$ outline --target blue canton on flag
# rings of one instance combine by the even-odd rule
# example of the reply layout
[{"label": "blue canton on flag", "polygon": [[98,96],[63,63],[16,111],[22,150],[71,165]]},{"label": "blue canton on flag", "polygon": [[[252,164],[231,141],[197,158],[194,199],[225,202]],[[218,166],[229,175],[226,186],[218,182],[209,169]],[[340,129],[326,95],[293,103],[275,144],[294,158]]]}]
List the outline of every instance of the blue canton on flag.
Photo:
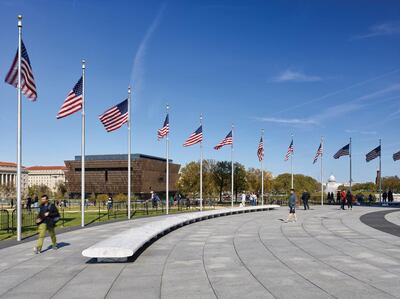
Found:
[{"label": "blue canton on flag", "polygon": [[369,162],[380,156],[381,156],[381,146],[378,146],[378,147],[374,149],[367,154],[366,155],[366,162]]},{"label": "blue canton on flag", "polygon": [[347,156],[350,155],[350,144],[345,145],[343,148],[341,148],[334,156],[333,155],[334,159],[338,159],[343,156]]},{"label": "blue canton on flag", "polygon": [[112,107],[99,116],[99,118],[102,123],[107,131],[108,132],[110,132],[119,129],[123,124],[128,122],[128,99],[127,99],[117,105]]}]

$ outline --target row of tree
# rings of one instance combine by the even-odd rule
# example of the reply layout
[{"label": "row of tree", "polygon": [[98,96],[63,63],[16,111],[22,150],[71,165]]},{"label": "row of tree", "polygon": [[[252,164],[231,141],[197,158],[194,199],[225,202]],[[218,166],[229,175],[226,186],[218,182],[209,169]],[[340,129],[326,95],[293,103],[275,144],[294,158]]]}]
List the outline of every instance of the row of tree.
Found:
[{"label": "row of tree", "polygon": [[[231,161],[225,161],[205,160],[203,163],[203,197],[208,198],[218,198],[221,202],[225,196],[230,197],[231,183]],[[243,192],[255,193],[261,195],[261,170],[253,168],[246,169],[241,163],[234,163],[234,198],[238,198],[238,195]],[[185,196],[192,198],[199,198],[200,182],[199,178],[200,162],[190,162],[181,169],[180,177],[177,184],[178,191]],[[291,185],[291,175],[286,173],[273,178],[271,172],[264,171],[264,194],[270,193],[275,194],[285,194],[289,192]],[[294,177],[294,185],[298,191],[306,190],[312,193],[320,191],[320,184],[312,177],[296,174]]]},{"label": "row of tree", "polygon": [[[52,191],[48,186],[44,185],[37,185],[29,186],[27,191],[23,196],[24,198],[28,197],[28,196],[32,198],[36,197],[36,196],[40,198],[43,194],[45,194],[52,198],[59,199],[64,199],[67,194],[67,189],[65,183],[59,183],[55,191]],[[16,189],[15,185],[8,184],[10,185],[0,185],[0,199],[16,199]]]},{"label": "row of tree", "polygon": [[[383,177],[382,180],[382,190],[385,191],[391,190],[391,191],[396,193],[400,193],[400,178],[397,176],[390,176],[388,177]],[[377,192],[379,189],[379,185],[373,182],[368,182],[364,183],[358,183],[353,185],[352,188],[353,191],[366,192]]]}]

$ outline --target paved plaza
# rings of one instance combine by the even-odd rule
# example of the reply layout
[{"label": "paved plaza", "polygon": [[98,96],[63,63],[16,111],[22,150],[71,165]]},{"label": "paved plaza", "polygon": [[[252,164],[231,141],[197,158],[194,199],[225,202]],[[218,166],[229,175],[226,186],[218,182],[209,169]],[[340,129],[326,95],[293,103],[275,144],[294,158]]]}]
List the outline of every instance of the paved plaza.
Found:
[{"label": "paved plaza", "polygon": [[[211,298],[400,298],[400,239],[398,235],[400,222],[400,211],[392,209],[356,207],[352,210],[341,211],[335,206],[325,206],[306,211],[298,210],[298,222],[285,224],[287,209],[283,207],[275,210],[220,217],[191,224],[173,231],[153,243],[132,261],[124,263],[97,263],[81,255],[82,250],[105,238],[126,229],[168,216],[155,217],[109,224],[68,232],[57,236],[62,247],[58,251],[48,250],[39,255],[34,255],[32,251],[35,242],[28,242],[0,250],[0,295],[4,298]],[[377,230],[392,227],[388,232]],[[374,228],[363,222],[369,222]],[[45,245],[49,245],[47,238]]]}]

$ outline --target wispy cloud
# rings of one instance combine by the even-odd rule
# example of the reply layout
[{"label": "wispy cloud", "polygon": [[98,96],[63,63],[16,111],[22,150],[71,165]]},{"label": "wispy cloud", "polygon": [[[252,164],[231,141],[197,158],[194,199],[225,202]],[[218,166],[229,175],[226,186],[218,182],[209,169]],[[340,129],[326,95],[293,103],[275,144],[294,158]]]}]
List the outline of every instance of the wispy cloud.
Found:
[{"label": "wispy cloud", "polygon": [[372,93],[367,94],[356,99],[358,101],[364,101],[373,98],[395,91],[399,91],[400,89],[400,83],[396,83],[394,84],[387,86],[389,87],[384,88]]},{"label": "wispy cloud", "polygon": [[399,96],[391,97],[382,100],[381,96],[400,90],[400,84],[393,84],[389,86],[371,93],[366,94],[355,99],[348,101],[345,103],[336,105],[328,108],[318,114],[313,118],[317,123],[321,123],[327,120],[342,116],[351,112],[357,111],[366,107],[372,105],[379,103],[381,104],[388,101],[399,98]]},{"label": "wispy cloud", "polygon": [[265,117],[261,117],[256,119],[263,122],[279,123],[280,124],[300,125],[314,125],[318,124],[314,121],[316,120],[309,119],[305,119],[289,118],[283,118]]},{"label": "wispy cloud", "polygon": [[272,81],[280,83],[285,82],[291,82],[289,81],[296,82],[310,82],[321,81],[322,79],[321,77],[312,75],[309,75],[299,71],[295,71],[288,69],[287,69],[274,78],[273,79]]},{"label": "wispy cloud", "polygon": [[[366,107],[370,105],[373,105],[378,103],[382,104],[382,103],[396,99],[398,99],[400,96],[396,96],[388,98],[382,100],[380,97],[383,95],[396,91],[400,90],[400,84],[394,84],[387,87],[368,94],[366,94],[355,99],[339,104],[329,107],[314,115],[304,119],[292,118],[266,117],[261,117],[255,118],[259,121],[283,124],[295,126],[296,125],[312,126],[321,125],[328,120],[335,119],[340,116],[341,117],[346,114],[357,111]],[[359,132],[361,134],[367,135],[372,133],[372,131],[363,131],[363,133]]]},{"label": "wispy cloud", "polygon": [[144,37],[141,42],[134,58],[131,75],[131,81],[134,88],[135,92],[139,92],[141,89],[144,72],[144,62],[148,44],[152,36],[159,25],[166,7],[166,2],[160,8],[157,13],[155,17],[147,30]]},{"label": "wispy cloud", "polygon": [[390,36],[400,34],[400,22],[388,22],[384,23],[380,23],[370,27],[367,33],[360,35],[355,36],[353,39],[364,39],[383,36]]},{"label": "wispy cloud", "polygon": [[369,79],[362,81],[356,83],[346,87],[326,94],[295,105],[289,106],[284,109],[277,112],[277,114],[280,114],[287,111],[294,110],[299,108],[325,99],[339,94],[352,89],[362,86],[367,84],[381,79],[385,77],[399,72],[400,70],[400,69],[395,69],[391,71]]},{"label": "wispy cloud", "polygon": [[390,114],[389,113],[389,117],[391,117],[396,116],[400,114],[400,109],[399,109],[397,110],[396,110]]}]

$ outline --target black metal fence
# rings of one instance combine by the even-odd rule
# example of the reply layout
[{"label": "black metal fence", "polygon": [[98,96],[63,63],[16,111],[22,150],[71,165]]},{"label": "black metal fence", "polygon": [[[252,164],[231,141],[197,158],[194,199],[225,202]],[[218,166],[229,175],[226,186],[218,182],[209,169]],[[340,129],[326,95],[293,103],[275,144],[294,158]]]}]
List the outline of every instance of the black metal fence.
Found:
[{"label": "black metal fence", "polygon": [[9,220],[10,222],[9,214],[8,210],[6,210],[2,209],[1,211],[0,209],[0,230],[6,230],[8,233],[10,229],[10,225]]},{"label": "black metal fence", "polygon": [[[96,222],[120,219],[125,219],[128,215],[128,205],[127,201],[115,201],[111,203],[97,201],[96,204],[87,202],[85,206],[86,221],[86,225]],[[149,200],[135,200],[131,202],[131,218],[165,214],[166,206],[165,200],[156,202]],[[60,214],[60,219],[57,225],[62,227],[72,225],[67,222],[76,221],[82,207],[77,204],[66,205],[61,203],[57,206]],[[15,208],[13,209],[0,209],[0,231],[4,231],[16,233],[17,223],[17,212]],[[21,208],[22,223],[22,232],[34,231],[36,227],[36,221],[39,211],[39,207]],[[187,211],[194,211],[198,209],[199,205],[199,200],[180,199],[179,201],[171,201],[169,205],[170,213],[177,213]],[[206,198],[203,202],[203,207],[209,209],[214,208],[214,201]]]}]

